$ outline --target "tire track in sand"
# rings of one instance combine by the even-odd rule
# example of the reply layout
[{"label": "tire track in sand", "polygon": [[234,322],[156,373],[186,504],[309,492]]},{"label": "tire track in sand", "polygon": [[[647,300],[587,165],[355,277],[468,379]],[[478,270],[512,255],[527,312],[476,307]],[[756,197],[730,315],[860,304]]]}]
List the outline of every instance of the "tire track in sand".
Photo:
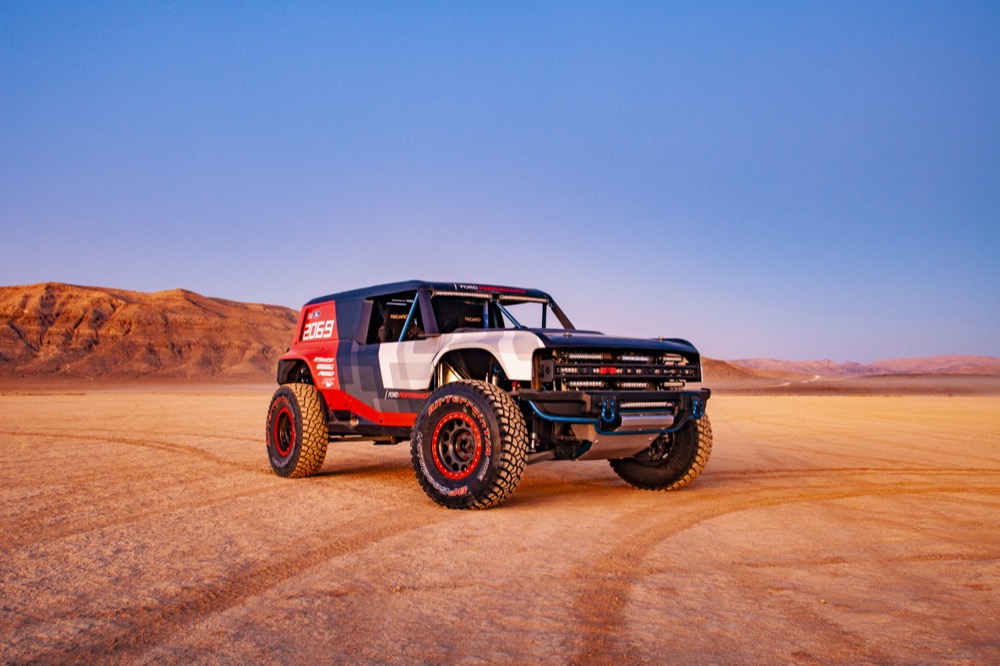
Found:
[{"label": "tire track in sand", "polygon": [[[174,442],[147,438],[140,439],[133,437],[54,432],[30,431],[20,430],[16,431],[0,430],[0,436],[8,436],[18,438],[31,437],[67,440],[77,440],[87,442],[133,446],[189,455],[232,468],[257,473],[270,473],[270,469],[265,469],[263,466],[237,462],[214,454],[204,449],[194,445],[179,444]],[[238,441],[239,437],[226,440],[230,442]],[[263,451],[263,436],[260,443]]]},{"label": "tire track in sand", "polygon": [[[205,495],[203,491],[198,495],[196,500],[179,502],[170,506],[158,506],[151,508],[141,504],[141,509],[124,515],[113,516],[106,513],[86,519],[75,518],[71,524],[60,526],[41,521],[21,525],[18,530],[0,536],[0,552],[17,547],[42,545],[89,532],[119,527],[154,520],[160,520],[172,513],[190,511],[273,493],[277,484],[241,491],[224,490]],[[121,502],[109,502],[116,506]]]},{"label": "tire track in sand", "polygon": [[[260,442],[261,462],[256,465],[238,462],[215,455],[196,446],[146,438],[140,439],[121,436],[68,434],[47,432],[22,432],[0,431],[0,435],[15,435],[121,445],[138,447],[196,457],[230,469],[266,477],[271,483],[245,490],[235,490],[231,488],[207,494],[201,488],[195,501],[175,503],[169,506],[145,507],[141,510],[124,516],[103,515],[87,520],[76,520],[71,524],[59,527],[43,523],[28,526],[0,536],[0,549],[52,541],[95,530],[104,529],[161,517],[166,513],[207,507],[266,494],[289,482],[274,475],[263,456],[264,446]],[[119,482],[127,478],[137,481],[146,481],[153,477],[153,473],[145,471],[129,474],[127,470],[120,468],[116,472],[116,478]],[[396,469],[387,464],[375,466],[380,471],[392,472]],[[89,479],[90,471],[80,474],[79,479]],[[71,482],[75,479],[62,477],[59,482]],[[126,494],[131,491],[127,488],[119,488],[120,493]],[[32,481],[28,486],[34,486],[38,482]],[[114,506],[119,506],[118,502],[109,502]],[[341,470],[343,474],[354,470]]]},{"label": "tire track in sand", "polygon": [[446,519],[446,512],[435,512],[422,519],[416,519],[407,511],[374,520],[369,516],[357,518],[289,543],[298,549],[277,561],[265,562],[243,569],[210,585],[185,590],[162,604],[116,609],[87,618],[91,628],[91,638],[71,641],[69,645],[27,654],[7,655],[15,661],[51,664],[135,661],[148,650],[183,632],[185,628],[210,615],[220,613],[239,605],[249,598],[261,595],[279,586],[308,570],[329,561],[364,549],[383,540],[426,527]]},{"label": "tire track in sand", "polygon": [[944,483],[936,470],[935,476],[923,482],[901,482],[888,487],[803,489],[797,485],[751,489],[737,497],[730,495],[705,495],[696,502],[680,508],[667,525],[659,524],[663,514],[657,514],[655,522],[649,519],[645,510],[634,510],[613,523],[614,542],[620,545],[600,556],[589,559],[585,569],[580,567],[571,577],[586,581],[573,606],[572,613],[580,629],[569,664],[613,663],[624,659],[638,662],[648,658],[638,646],[619,642],[618,637],[625,636],[626,613],[632,589],[645,573],[643,569],[650,554],[658,545],[682,532],[719,517],[744,511],[800,503],[829,501],[863,497],[937,494],[985,494],[1000,495],[1000,488],[995,485],[970,485],[966,478]]}]

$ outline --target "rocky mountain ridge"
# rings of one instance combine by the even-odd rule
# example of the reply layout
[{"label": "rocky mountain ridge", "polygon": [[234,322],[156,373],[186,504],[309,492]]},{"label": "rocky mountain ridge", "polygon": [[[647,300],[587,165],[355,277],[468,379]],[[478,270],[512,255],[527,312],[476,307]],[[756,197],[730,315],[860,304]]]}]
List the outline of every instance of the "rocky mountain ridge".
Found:
[{"label": "rocky mountain ridge", "polygon": [[0,288],[0,377],[28,377],[106,379],[168,378],[255,381],[272,377],[278,357],[290,344],[297,313],[285,307],[242,303],[207,297],[182,289],[148,293],[53,283]]}]

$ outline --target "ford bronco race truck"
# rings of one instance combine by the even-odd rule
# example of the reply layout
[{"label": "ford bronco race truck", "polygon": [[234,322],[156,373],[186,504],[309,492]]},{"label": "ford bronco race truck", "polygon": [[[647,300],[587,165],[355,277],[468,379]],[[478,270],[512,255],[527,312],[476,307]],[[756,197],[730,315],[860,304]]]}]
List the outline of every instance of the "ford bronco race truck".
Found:
[{"label": "ford bronco race truck", "polygon": [[272,469],[282,477],[305,477],[320,470],[330,441],[352,438],[383,444],[410,443],[412,464],[419,483],[432,500],[448,508],[488,508],[501,502],[515,490],[527,464],[550,460],[609,460],[614,471],[628,484],[645,490],[681,489],[697,477],[709,458],[713,436],[706,410],[710,389],[685,390],[685,384],[702,381],[700,353],[682,339],[630,339],[577,330],[551,297],[539,290],[480,285],[408,281],[333,294],[309,301],[300,311],[292,347],[279,359],[276,389],[266,419],[266,449]]}]

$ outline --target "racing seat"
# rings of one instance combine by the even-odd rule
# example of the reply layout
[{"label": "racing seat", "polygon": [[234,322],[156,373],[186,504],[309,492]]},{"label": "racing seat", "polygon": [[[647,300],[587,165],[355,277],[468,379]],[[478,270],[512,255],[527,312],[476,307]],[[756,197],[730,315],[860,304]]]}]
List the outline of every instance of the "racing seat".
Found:
[{"label": "racing seat", "polygon": [[409,313],[409,308],[402,306],[397,306],[387,305],[385,308],[385,318],[382,326],[379,330],[379,342],[398,342]]}]

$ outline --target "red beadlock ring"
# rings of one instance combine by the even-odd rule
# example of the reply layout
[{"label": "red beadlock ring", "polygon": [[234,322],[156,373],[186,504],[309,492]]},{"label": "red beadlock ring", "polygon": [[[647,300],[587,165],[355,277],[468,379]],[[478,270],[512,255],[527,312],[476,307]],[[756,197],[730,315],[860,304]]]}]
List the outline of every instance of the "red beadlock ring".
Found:
[{"label": "red beadlock ring", "polygon": [[284,458],[289,456],[293,450],[296,436],[294,415],[289,407],[285,406],[278,411],[273,423],[273,430],[272,434],[276,451],[280,457]]},{"label": "red beadlock ring", "polygon": [[437,425],[431,439],[432,456],[436,467],[446,478],[458,481],[466,478],[473,473],[482,457],[482,441],[481,432],[475,420],[463,412],[453,412],[446,415]]}]

